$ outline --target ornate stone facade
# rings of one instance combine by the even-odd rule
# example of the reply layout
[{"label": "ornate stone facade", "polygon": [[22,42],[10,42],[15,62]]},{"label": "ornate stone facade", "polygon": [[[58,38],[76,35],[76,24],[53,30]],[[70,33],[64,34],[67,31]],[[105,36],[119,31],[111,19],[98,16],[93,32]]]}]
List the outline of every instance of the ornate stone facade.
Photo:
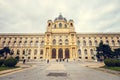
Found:
[{"label": "ornate stone facade", "polygon": [[110,45],[112,49],[119,48],[120,48],[120,33],[77,33],[76,34],[73,20],[71,20],[67,21],[62,15],[59,15],[54,21],[50,20],[48,20],[47,25],[47,32],[46,30],[45,34],[33,33],[24,34],[24,33],[19,34],[9,33],[1,33],[0,36],[0,48],[2,48],[6,46],[9,46],[14,52],[14,56],[19,55],[21,60],[22,59],[26,58],[29,59],[50,59],[58,59],[62,58],[63,59],[67,59],[67,58],[71,60],[75,59],[88,60],[95,60],[95,55],[96,53],[95,49],[98,45],[100,41],[103,41],[103,43],[108,44]]}]

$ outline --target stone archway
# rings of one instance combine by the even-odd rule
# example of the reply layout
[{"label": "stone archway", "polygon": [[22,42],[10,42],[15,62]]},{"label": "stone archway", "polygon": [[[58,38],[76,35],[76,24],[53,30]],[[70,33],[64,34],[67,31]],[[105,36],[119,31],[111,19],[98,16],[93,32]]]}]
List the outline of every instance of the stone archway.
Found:
[{"label": "stone archway", "polygon": [[52,59],[56,58],[56,49],[54,47],[52,50]]},{"label": "stone archway", "polygon": [[65,50],[65,58],[70,58],[69,49],[67,47]]},{"label": "stone archway", "polygon": [[58,51],[58,58],[63,58],[63,49],[61,47]]}]

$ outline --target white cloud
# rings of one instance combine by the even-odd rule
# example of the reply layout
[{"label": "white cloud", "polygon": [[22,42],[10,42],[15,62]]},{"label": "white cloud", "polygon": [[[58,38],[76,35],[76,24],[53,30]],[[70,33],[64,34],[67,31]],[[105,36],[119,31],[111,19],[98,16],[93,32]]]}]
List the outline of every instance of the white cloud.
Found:
[{"label": "white cloud", "polygon": [[120,22],[119,24],[120,18],[120,4],[119,6],[120,0],[80,0],[0,0],[0,32],[26,32],[24,33],[32,32],[37,33],[42,32],[43,34],[46,30],[47,20],[50,19],[54,20],[59,14],[60,12],[68,19],[73,19],[75,23],[75,27],[77,32],[115,32],[120,30],[119,25],[120,27]]}]

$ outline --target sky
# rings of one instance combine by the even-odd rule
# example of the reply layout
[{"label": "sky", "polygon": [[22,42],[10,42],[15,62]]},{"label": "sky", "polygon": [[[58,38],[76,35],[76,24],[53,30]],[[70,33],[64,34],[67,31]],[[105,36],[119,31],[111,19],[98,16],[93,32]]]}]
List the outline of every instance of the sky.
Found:
[{"label": "sky", "polygon": [[45,33],[47,25],[47,22],[50,18],[53,22],[55,18],[59,16],[60,12],[67,20],[72,19],[74,20],[74,24],[76,32],[82,33],[97,32],[120,32],[120,0],[0,0],[0,33]]}]

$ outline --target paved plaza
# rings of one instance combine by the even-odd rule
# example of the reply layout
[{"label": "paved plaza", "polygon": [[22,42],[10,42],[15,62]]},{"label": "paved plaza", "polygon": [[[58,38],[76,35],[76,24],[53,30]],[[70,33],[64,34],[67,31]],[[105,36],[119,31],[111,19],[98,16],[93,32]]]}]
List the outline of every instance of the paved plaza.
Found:
[{"label": "paved plaza", "polygon": [[53,62],[55,61],[48,63],[44,62],[28,63],[27,62],[28,66],[30,64],[35,65],[34,67],[24,70],[13,73],[6,75],[0,76],[0,80],[120,80],[120,76],[118,75],[113,74],[109,73],[94,69],[83,66],[83,63],[77,62],[71,62],[73,61],[66,63],[68,62]]}]

